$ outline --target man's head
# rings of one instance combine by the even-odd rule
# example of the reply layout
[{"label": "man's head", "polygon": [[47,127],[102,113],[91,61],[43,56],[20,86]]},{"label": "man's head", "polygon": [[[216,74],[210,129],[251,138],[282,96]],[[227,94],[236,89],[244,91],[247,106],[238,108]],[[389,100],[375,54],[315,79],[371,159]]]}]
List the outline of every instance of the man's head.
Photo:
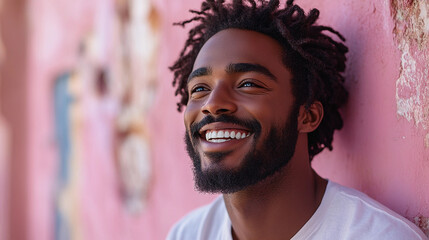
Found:
[{"label": "man's head", "polygon": [[[299,131],[308,132],[308,148],[310,160],[325,147],[332,149],[332,140],[333,130],[342,128],[342,120],[338,112],[339,106],[345,102],[347,94],[342,84],[344,80],[340,73],[344,71],[346,47],[323,34],[324,29],[344,38],[329,27],[313,25],[318,17],[318,10],[313,10],[306,16],[301,8],[289,1],[284,9],[279,9],[279,1],[235,1],[231,4],[227,4],[222,1],[207,1],[202,4],[201,11],[193,11],[197,16],[181,25],[194,21],[200,21],[189,33],[189,37],[179,58],[171,68],[175,74],[176,95],[180,94],[179,110],[186,104],[185,123],[187,129],[186,140],[189,154],[193,159],[197,185],[201,190],[210,191],[235,192],[262,180],[283,168],[293,155]],[[310,128],[299,124],[305,114],[313,124]]]}]

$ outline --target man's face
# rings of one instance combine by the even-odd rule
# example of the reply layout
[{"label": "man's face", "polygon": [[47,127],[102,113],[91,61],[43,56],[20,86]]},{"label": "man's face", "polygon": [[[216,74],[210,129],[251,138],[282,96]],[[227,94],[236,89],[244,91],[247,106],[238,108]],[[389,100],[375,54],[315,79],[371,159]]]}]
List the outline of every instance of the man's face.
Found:
[{"label": "man's face", "polygon": [[297,119],[298,109],[294,104],[291,85],[292,74],[282,63],[282,48],[276,41],[265,35],[256,32],[236,29],[227,29],[216,34],[206,42],[197,57],[187,85],[189,98],[184,117],[186,129],[185,139],[188,152],[193,161],[196,186],[200,191],[230,193],[238,191],[263,180],[283,168],[294,154],[297,137]]}]

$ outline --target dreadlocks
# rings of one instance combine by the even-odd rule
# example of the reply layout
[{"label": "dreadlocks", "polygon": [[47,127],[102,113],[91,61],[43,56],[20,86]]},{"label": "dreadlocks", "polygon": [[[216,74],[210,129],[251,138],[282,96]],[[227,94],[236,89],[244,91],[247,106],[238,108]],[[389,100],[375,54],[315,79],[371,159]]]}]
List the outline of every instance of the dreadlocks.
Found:
[{"label": "dreadlocks", "polygon": [[337,109],[347,100],[347,92],[343,86],[344,78],[340,73],[345,71],[345,54],[349,49],[343,44],[322,33],[326,31],[332,33],[344,42],[345,40],[341,34],[330,27],[317,25],[315,23],[319,16],[319,10],[313,9],[306,15],[301,7],[294,4],[292,0],[288,0],[284,8],[280,9],[279,0],[234,0],[229,5],[223,0],[205,0],[201,5],[200,11],[190,10],[195,16],[188,20],[174,24],[184,26],[192,22],[199,23],[189,31],[189,35],[177,61],[170,68],[174,73],[173,86],[176,86],[175,96],[180,95],[181,99],[177,106],[179,112],[187,102],[189,97],[186,88],[188,77],[192,70],[195,59],[206,41],[219,31],[232,28],[255,31],[269,36],[276,40],[283,48],[283,63],[292,73],[292,90],[295,97],[295,104],[304,105],[308,108],[314,101],[321,101],[324,111],[324,116],[318,128],[314,131],[308,134],[308,145],[310,160],[325,148],[332,150],[333,133],[335,129],[342,129],[343,121]]}]

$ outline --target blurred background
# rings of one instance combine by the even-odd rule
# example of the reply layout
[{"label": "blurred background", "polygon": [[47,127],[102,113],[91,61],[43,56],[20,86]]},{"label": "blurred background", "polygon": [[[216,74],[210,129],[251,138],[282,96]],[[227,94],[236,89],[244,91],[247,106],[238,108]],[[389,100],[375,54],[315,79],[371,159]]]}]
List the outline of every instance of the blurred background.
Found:
[{"label": "blurred background", "polygon": [[[186,154],[183,142],[183,115],[176,110],[172,76],[168,69],[177,57],[188,33],[180,27],[173,27],[171,23],[190,18],[189,9],[199,9],[201,0],[0,0],[0,239],[92,239],[164,239],[170,227],[188,211],[211,201],[216,196],[198,193],[194,190],[190,161]],[[334,136],[334,150],[321,153],[313,162],[313,167],[324,177],[361,190],[409,219],[429,235],[429,5],[428,1],[392,0],[338,1],[320,0],[296,0],[307,11],[315,7],[321,10],[320,24],[333,26],[345,36],[350,49],[346,76],[350,99],[343,111],[345,126]]]}]

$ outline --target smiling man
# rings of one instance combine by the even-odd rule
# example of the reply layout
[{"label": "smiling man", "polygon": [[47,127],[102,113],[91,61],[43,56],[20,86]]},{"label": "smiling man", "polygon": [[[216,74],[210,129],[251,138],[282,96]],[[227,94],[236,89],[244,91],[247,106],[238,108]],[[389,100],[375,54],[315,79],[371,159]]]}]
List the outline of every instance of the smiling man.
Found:
[{"label": "smiling man", "polygon": [[179,110],[186,106],[184,121],[186,128],[185,139],[188,153],[193,162],[196,187],[199,191],[224,194],[211,204],[194,211],[182,219],[169,233],[168,239],[204,240],[221,239],[424,239],[424,235],[412,224],[397,214],[361,193],[322,178],[313,171],[310,164],[313,157],[325,148],[332,149],[333,131],[342,127],[342,121],[338,109],[346,101],[347,93],[343,86],[344,79],[341,74],[344,70],[347,48],[340,42],[335,41],[324,32],[328,32],[344,41],[343,37],[330,27],[315,25],[319,12],[313,8],[307,16],[300,7],[287,0],[285,8],[280,8],[279,1],[234,1],[230,4],[220,0],[208,0],[203,2],[200,11],[191,11],[197,16],[179,25],[196,21],[180,57],[171,68],[175,77],[176,94],[180,95]]}]

